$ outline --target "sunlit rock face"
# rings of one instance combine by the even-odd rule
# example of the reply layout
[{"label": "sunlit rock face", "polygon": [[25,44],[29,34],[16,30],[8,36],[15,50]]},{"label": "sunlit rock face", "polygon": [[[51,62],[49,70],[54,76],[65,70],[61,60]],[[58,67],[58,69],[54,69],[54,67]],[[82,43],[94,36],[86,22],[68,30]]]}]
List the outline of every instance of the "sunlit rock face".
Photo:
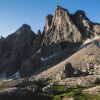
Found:
[{"label": "sunlit rock face", "polygon": [[[49,17],[46,18],[49,19],[45,22],[48,22],[46,23],[45,34],[44,43],[58,43],[63,41],[67,41],[72,43],[76,43],[81,41],[82,37],[81,33],[80,32],[76,26],[74,24],[71,19],[70,14],[67,10],[59,6],[57,6],[56,10],[53,16],[53,17],[52,19],[49,14]],[[49,22],[49,24],[47,23]]]},{"label": "sunlit rock face", "polygon": [[45,30],[46,34],[50,29],[52,24],[53,15],[49,14],[46,18],[46,21]]},{"label": "sunlit rock face", "polygon": [[96,36],[100,35],[100,24],[97,24],[93,25],[93,30],[94,34],[92,35]]}]

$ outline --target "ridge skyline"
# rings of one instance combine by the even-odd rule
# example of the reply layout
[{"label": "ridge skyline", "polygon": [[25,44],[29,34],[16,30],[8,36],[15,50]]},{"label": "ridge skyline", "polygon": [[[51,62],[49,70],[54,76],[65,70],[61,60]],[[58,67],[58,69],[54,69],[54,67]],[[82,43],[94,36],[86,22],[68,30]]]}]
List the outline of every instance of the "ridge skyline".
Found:
[{"label": "ridge skyline", "polygon": [[[38,4],[39,0],[35,1],[32,0],[27,3],[25,0],[24,5],[21,5],[23,0],[22,0],[19,5],[19,0],[15,1],[15,4],[12,0],[9,0],[13,2],[9,2],[9,4],[7,1],[3,0],[4,1],[0,1],[1,3],[0,2],[1,14],[2,12],[0,22],[1,22],[0,29],[0,36],[3,35],[1,36],[5,37],[10,34],[16,31],[16,29],[17,29],[23,24],[27,24],[31,26],[33,31],[36,33],[39,29],[42,31],[43,31],[43,27],[45,26],[45,17],[49,14],[55,13],[54,12],[54,11],[57,5],[61,5],[63,8],[67,8],[70,13],[73,13],[78,10],[83,10],[85,11],[87,16],[88,16],[88,18],[94,22],[100,23],[99,18],[99,12],[98,14],[99,10],[99,3],[97,0],[96,5],[95,5],[94,1],[88,2],[90,1],[86,1],[89,3],[85,4],[87,2],[85,1],[77,2],[76,4],[76,2],[61,0],[63,1],[57,0],[53,2],[51,1],[46,2],[45,0],[40,4]],[[28,5],[31,4],[29,8],[29,6],[25,8],[26,5]],[[95,11],[95,14],[92,13]],[[5,5],[5,6],[2,5],[6,4]],[[16,2],[16,7],[15,5]],[[87,4],[90,3],[89,5]],[[89,7],[86,6],[88,5]],[[17,10],[19,10],[20,8],[20,11]],[[9,18],[10,16],[10,20]],[[18,17],[18,21],[17,19]],[[19,6],[19,9],[18,8]],[[27,15],[29,16],[26,16]]]}]

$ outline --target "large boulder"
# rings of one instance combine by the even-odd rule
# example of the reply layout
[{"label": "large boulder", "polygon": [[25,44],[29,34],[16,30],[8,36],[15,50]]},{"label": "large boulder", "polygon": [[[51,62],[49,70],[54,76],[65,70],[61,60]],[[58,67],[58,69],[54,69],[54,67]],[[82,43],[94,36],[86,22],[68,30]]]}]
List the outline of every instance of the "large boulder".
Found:
[{"label": "large boulder", "polygon": [[65,77],[71,77],[80,76],[84,74],[80,71],[74,68],[74,66],[69,62],[68,61],[65,65],[63,73]]}]

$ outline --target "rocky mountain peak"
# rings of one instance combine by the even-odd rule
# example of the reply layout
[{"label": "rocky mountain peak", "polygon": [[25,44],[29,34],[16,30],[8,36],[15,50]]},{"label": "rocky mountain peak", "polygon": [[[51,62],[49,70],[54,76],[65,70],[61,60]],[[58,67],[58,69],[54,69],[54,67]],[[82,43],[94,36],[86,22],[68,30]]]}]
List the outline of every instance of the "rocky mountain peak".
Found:
[{"label": "rocky mountain peak", "polygon": [[65,20],[71,20],[69,18],[70,14],[69,14],[68,10],[65,9],[60,6],[57,6],[54,16],[54,20],[53,18],[54,23],[53,24],[59,28],[61,28],[58,26],[62,24],[61,23]]},{"label": "rocky mountain peak", "polygon": [[66,16],[68,14],[69,17],[69,12],[65,9],[60,6],[57,6],[55,11],[54,15],[51,14],[47,15],[46,20],[45,33],[49,32],[52,27],[54,27],[54,24],[56,26],[60,24],[61,22],[62,16]]},{"label": "rocky mountain peak", "polygon": [[24,24],[15,32],[18,36],[18,34],[27,33],[33,33],[31,29],[30,25]]},{"label": "rocky mountain peak", "polygon": [[[78,96],[83,96],[83,91],[79,89],[83,89],[96,85],[100,85],[100,24],[93,23],[93,22],[89,20],[84,11],[80,10],[76,11],[74,14],[70,14],[68,10],[61,7],[62,6],[57,6],[56,10],[55,10],[54,14],[51,14],[47,15],[46,19],[46,23],[43,31],[42,33],[39,29],[36,34],[32,31],[30,26],[26,24],[24,24],[16,31],[10,35],[5,38],[1,37],[0,40],[0,95],[0,100],[31,100],[35,97],[35,100],[41,100],[41,99],[42,95],[47,97],[47,98],[42,98],[44,100],[49,100],[53,99],[52,96],[55,100],[55,95],[59,95],[58,99],[65,100],[73,100],[77,98],[78,99],[76,95],[72,98],[67,98],[67,96],[63,96],[62,92],[63,93],[70,93],[74,91],[75,90],[76,92],[73,94],[82,94]],[[97,90],[98,86],[93,93],[93,95],[96,90],[96,93],[100,94],[100,89]],[[63,89],[58,89],[61,84],[63,87]],[[77,87],[79,91],[76,91]],[[48,99],[48,95],[49,97],[50,95],[50,99]],[[80,87],[84,87],[85,88],[78,88]],[[87,96],[84,95],[85,99]],[[86,99],[89,100],[90,97]],[[97,100],[92,98],[91,98],[93,100]],[[57,84],[57,88],[56,90],[56,86]],[[71,91],[67,91],[70,90],[71,88]],[[36,98],[39,97],[39,99]]]},{"label": "rocky mountain peak", "polygon": [[25,24],[23,24],[20,28],[21,31],[23,32],[27,32],[31,31],[31,27],[29,25]]},{"label": "rocky mountain peak", "polygon": [[43,32],[42,33],[39,29],[38,33],[37,31],[38,35],[36,34],[32,31],[30,26],[26,24],[23,24],[17,31],[10,35],[6,38],[2,39],[0,39],[0,64],[2,67],[0,70],[0,72],[6,72],[7,76],[10,72],[10,75],[18,71],[22,74],[24,70],[26,76],[31,74],[35,72],[35,70],[41,66],[47,67],[47,66],[55,64],[69,56],[71,54],[75,52],[86,39],[91,37],[92,36],[99,35],[100,33],[100,24],[93,23],[93,22],[89,20],[84,11],[80,10],[79,10],[74,14],[70,14],[68,10],[61,7],[62,6],[57,6],[56,10],[55,10],[54,14],[49,14],[48,16],[47,14],[45,27]]},{"label": "rocky mountain peak", "polygon": [[[47,16],[45,30],[45,36],[44,40],[47,45],[48,41],[50,43],[54,43],[52,42],[56,43],[59,42],[64,41],[73,42],[71,43],[76,42],[82,41],[81,40],[82,37],[80,31],[78,29],[74,24],[70,16],[71,16],[69,12],[67,12],[69,11],[65,9],[60,6],[57,6],[56,10],[53,16],[50,16],[52,15]],[[49,25],[48,23],[49,21]]]},{"label": "rocky mountain peak", "polygon": [[62,7],[58,5],[56,8],[55,14],[56,13],[60,14],[59,15],[63,13],[64,11],[67,12],[68,12],[68,10],[63,8],[64,7]]},{"label": "rocky mountain peak", "polygon": [[78,10],[74,13],[77,15],[80,15],[85,17],[86,15],[84,11],[82,10]]},{"label": "rocky mountain peak", "polygon": [[83,36],[83,37],[87,38],[92,37],[94,37],[100,33],[100,25],[98,23],[94,23],[91,21],[89,19],[86,15],[85,12],[81,10],[76,10],[78,11],[74,13],[76,14],[73,15],[74,22],[75,24],[78,28]]}]

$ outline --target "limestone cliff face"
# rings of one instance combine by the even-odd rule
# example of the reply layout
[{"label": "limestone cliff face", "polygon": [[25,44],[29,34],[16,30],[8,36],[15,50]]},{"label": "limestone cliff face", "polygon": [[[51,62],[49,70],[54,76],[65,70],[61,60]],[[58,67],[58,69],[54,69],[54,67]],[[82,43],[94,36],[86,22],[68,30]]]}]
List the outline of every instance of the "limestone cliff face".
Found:
[{"label": "limestone cliff face", "polygon": [[58,43],[64,41],[72,43],[77,43],[82,41],[87,38],[94,37],[98,35],[100,35],[100,24],[94,23],[91,21],[89,19],[86,15],[84,11],[80,10],[76,11],[75,14],[71,14],[65,9],[59,6],[57,6],[56,10],[54,14],[55,15],[48,15],[46,19],[45,34],[44,42],[45,44]]},{"label": "limestone cliff face", "polygon": [[[71,19],[70,14],[67,10],[59,6],[57,6],[57,8],[53,16],[52,20],[51,21],[51,17],[47,17],[45,32],[45,36],[44,41],[46,43],[58,43],[63,41],[67,41],[72,43],[76,43],[81,41],[82,40],[82,36],[80,32],[77,27],[76,27]],[[48,23],[49,21],[49,25]]]}]

